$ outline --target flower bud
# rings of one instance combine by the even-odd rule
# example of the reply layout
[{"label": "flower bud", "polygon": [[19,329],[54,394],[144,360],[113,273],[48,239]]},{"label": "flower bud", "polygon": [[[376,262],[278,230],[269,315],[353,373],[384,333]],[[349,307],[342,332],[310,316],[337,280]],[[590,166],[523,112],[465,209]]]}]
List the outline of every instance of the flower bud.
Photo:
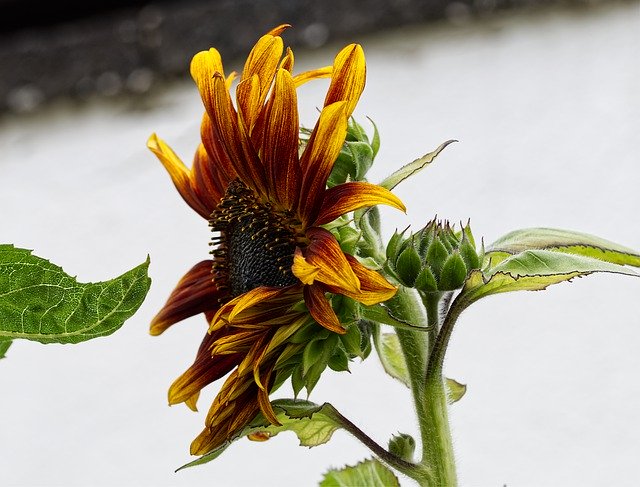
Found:
[{"label": "flower bud", "polygon": [[416,446],[414,438],[410,435],[402,433],[393,436],[389,441],[389,452],[408,462],[412,462]]},{"label": "flower bud", "polygon": [[387,247],[387,255],[389,266],[395,273],[399,281],[407,287],[414,287],[424,293],[450,291],[461,288],[469,272],[480,267],[481,257],[476,250],[474,240],[468,224],[458,232],[446,221],[438,221],[434,219],[423,228],[414,234],[404,237],[404,232],[394,234]]}]

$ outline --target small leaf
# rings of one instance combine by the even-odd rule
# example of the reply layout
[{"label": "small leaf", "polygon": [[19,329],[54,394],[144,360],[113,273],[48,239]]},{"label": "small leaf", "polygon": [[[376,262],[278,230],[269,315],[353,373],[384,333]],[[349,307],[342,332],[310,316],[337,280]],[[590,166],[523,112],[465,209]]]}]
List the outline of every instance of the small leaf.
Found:
[{"label": "small leaf", "polygon": [[452,404],[460,400],[466,392],[467,388],[466,384],[462,384],[451,378],[446,378],[446,387],[448,394],[448,403]]},{"label": "small leaf", "polygon": [[396,333],[382,333],[378,332],[374,337],[374,343],[384,369],[390,376],[400,381],[408,387],[410,387],[410,379],[405,357],[402,351],[398,337]]},{"label": "small leaf", "polygon": [[546,250],[528,250],[503,260],[496,266],[484,271],[476,270],[471,272],[468,276],[459,299],[464,299],[467,305],[485,296],[506,292],[525,290],[542,290],[551,285],[596,272],[607,272],[635,276],[639,275],[632,270],[626,267],[597,259],[573,254],[567,254]]},{"label": "small leaf", "polygon": [[0,338],[0,359],[5,358],[7,350],[8,350],[13,340],[1,337]]},{"label": "small leaf", "polygon": [[379,185],[390,190],[406,179],[412,176],[423,169],[433,161],[440,153],[445,148],[450,144],[457,141],[453,140],[449,140],[440,145],[436,150],[423,156],[404,166],[383,180]]},{"label": "small leaf", "polygon": [[181,466],[179,470],[207,463],[217,458],[236,440],[246,436],[255,435],[262,440],[273,437],[282,432],[291,431],[295,433],[300,442],[300,446],[312,447],[323,444],[329,441],[336,430],[342,427],[343,418],[330,403],[320,405],[304,400],[281,399],[270,402],[281,426],[272,425],[259,414],[253,421],[227,443],[193,461]]},{"label": "small leaf", "polygon": [[553,250],[565,253],[582,255],[622,265],[640,266],[640,253],[629,248],[599,237],[583,233],[573,231],[549,228],[527,228],[511,232],[500,238],[489,247],[488,253],[503,252],[509,254],[513,254],[532,249]]},{"label": "small leaf", "polygon": [[124,322],[135,313],[146,297],[151,281],[147,275],[149,260],[120,276],[109,281],[83,284],[67,274],[59,267],[44,259],[35,256],[28,250],[16,248],[11,245],[0,245],[0,338],[23,338],[45,343],[77,343],[97,337],[108,335],[120,328]]},{"label": "small leaf", "polygon": [[372,459],[361,462],[354,466],[348,466],[342,469],[338,470],[333,469],[326,473],[319,485],[321,487],[353,487],[357,486],[378,487],[400,487],[399,481],[393,472],[376,459]]}]

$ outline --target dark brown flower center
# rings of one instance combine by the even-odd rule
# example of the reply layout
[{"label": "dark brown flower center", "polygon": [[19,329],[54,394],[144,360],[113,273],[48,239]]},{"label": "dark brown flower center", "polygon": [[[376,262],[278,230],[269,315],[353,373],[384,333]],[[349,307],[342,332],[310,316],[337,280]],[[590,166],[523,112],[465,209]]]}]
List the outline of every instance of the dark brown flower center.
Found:
[{"label": "dark brown flower center", "polygon": [[237,296],[260,286],[284,287],[298,282],[291,271],[296,244],[296,235],[286,216],[274,211],[272,207],[257,200],[252,191],[237,179],[229,185],[225,194],[211,216],[210,225],[213,231],[221,233],[213,238],[213,244],[217,246],[212,252],[215,258],[213,271],[215,281],[219,288],[227,287],[232,297]]}]

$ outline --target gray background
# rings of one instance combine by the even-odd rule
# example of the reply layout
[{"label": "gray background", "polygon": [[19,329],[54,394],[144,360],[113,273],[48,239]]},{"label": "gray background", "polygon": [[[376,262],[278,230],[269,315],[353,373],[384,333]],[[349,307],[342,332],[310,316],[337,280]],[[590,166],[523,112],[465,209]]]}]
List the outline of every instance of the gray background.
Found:
[{"label": "gray background", "polygon": [[[60,101],[30,116],[5,117],[0,124],[0,201],[4,241],[35,250],[83,281],[107,280],[151,256],[152,290],[140,311],[117,334],[73,347],[16,342],[0,365],[0,471],[3,485],[316,485],[325,469],[358,461],[371,455],[348,435],[338,432],[330,443],[307,451],[288,433],[265,443],[238,442],[215,463],[175,474],[172,470],[188,460],[188,444],[199,431],[216,386],[202,394],[198,415],[182,407],[166,407],[166,387],[190,364],[206,326],[199,316],[172,328],[158,339],[147,336],[147,324],[177,281],[192,264],[207,257],[209,234],[206,224],[181,201],[159,163],[145,148],[146,137],[155,130],[188,162],[196,145],[202,107],[195,87],[189,82],[175,82],[145,99],[96,100],[81,107]],[[360,37],[368,60],[368,84],[355,116],[363,123],[372,116],[381,131],[382,148],[371,175],[373,182],[451,137],[461,140],[441,154],[435,165],[397,189],[409,210],[407,216],[385,210],[385,231],[422,224],[435,214],[457,221],[470,217],[474,231],[490,242],[511,229],[530,226],[566,227],[600,235],[640,249],[637,137],[640,115],[639,16],[638,3],[612,3],[585,9],[551,9],[531,15],[504,14],[480,21],[431,24]],[[639,451],[640,411],[638,301],[640,281],[618,276],[600,275],[557,286],[544,293],[517,293],[488,298],[464,313],[450,345],[445,374],[469,385],[466,397],[452,408],[451,418],[461,486],[636,485]],[[351,374],[327,373],[310,398],[317,402],[329,401],[382,444],[396,431],[416,433],[408,391],[385,375],[373,356],[365,364],[353,363]],[[297,70],[329,64],[342,44],[330,43],[317,51],[296,50]],[[302,120],[311,126],[327,85],[321,82],[301,88]],[[276,396],[290,395],[284,387]]]}]

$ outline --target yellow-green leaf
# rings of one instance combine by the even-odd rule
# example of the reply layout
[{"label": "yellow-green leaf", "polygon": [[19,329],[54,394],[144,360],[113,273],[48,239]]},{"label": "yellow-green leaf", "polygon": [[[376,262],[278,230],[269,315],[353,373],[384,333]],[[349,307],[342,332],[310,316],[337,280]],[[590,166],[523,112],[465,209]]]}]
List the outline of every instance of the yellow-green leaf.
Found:
[{"label": "yellow-green leaf", "polygon": [[322,487],[400,487],[399,481],[395,474],[380,462],[374,459],[368,459],[354,466],[348,466],[339,470],[336,469],[328,471],[318,486]]},{"label": "yellow-green leaf", "polygon": [[487,253],[504,253],[513,255],[526,250],[538,249],[543,250],[551,250],[559,252],[580,255],[622,265],[640,266],[640,253],[634,250],[605,239],[584,233],[567,230],[548,228],[529,228],[513,231],[500,238],[488,248]]}]

